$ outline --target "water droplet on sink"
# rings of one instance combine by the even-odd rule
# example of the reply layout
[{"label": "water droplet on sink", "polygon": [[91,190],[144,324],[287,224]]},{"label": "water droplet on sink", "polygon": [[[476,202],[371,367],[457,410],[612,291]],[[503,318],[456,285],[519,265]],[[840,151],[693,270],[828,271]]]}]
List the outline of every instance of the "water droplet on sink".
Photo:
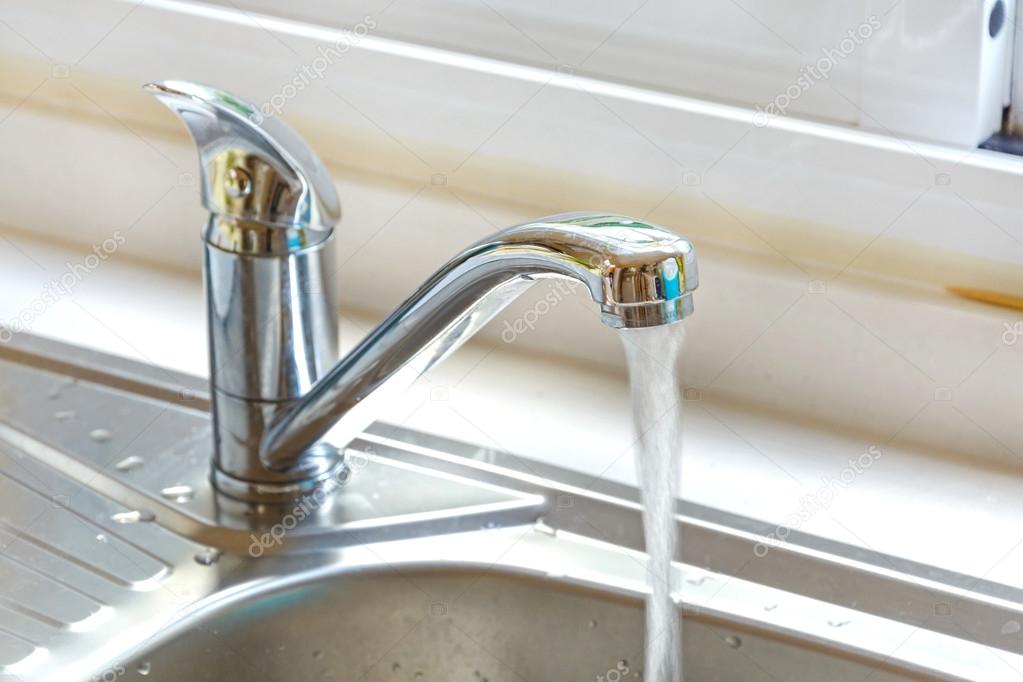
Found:
[{"label": "water droplet on sink", "polygon": [[742,646],[742,640],[738,637],[733,635],[729,635],[725,637],[725,642],[728,646],[732,648],[737,649]]},{"label": "water droplet on sink", "polygon": [[828,625],[832,627],[838,628],[843,627],[850,624],[851,620],[843,620],[839,621],[833,620],[828,620]]},{"label": "water droplet on sink", "polygon": [[316,651],[312,652],[312,658],[316,660],[322,659],[323,655],[322,651]]},{"label": "water droplet on sink", "polygon": [[129,471],[141,467],[145,462],[141,457],[133,455],[127,457],[116,464],[115,468],[120,471]]},{"label": "water droplet on sink", "polygon": [[1023,629],[1018,621],[1014,620],[1009,620],[1002,626],[1001,630],[1001,634],[1005,635],[1009,635],[1019,633]]},{"label": "water droplet on sink", "polygon": [[194,497],[194,491],[190,486],[184,485],[175,485],[166,487],[161,490],[161,495],[165,498],[180,503],[186,503]]},{"label": "water droplet on sink", "polygon": [[110,430],[99,428],[90,432],[89,437],[94,441],[98,443],[105,443],[110,441],[112,437]]},{"label": "water droplet on sink", "polygon": [[151,522],[155,519],[155,515],[151,512],[146,510],[132,510],[113,514],[110,519],[119,524],[131,524],[143,522]]},{"label": "water droplet on sink", "polygon": [[598,620],[591,619],[588,623],[588,625],[589,629],[593,629],[597,628],[598,624]]},{"label": "water droplet on sink", "polygon": [[222,552],[215,548],[206,548],[195,554],[194,559],[199,565],[210,566],[216,563],[220,559]]},{"label": "water droplet on sink", "polygon": [[421,679],[424,677],[424,673],[421,671],[417,671],[414,675],[414,679]]},{"label": "water droplet on sink", "polygon": [[102,534],[97,534],[95,537],[96,540],[102,543],[107,543],[108,539],[105,535],[101,533]]},{"label": "water droplet on sink", "polygon": [[392,665],[392,672],[397,672],[401,670],[401,666],[399,662],[394,662]]},{"label": "water droplet on sink", "polygon": [[534,524],[533,528],[535,532],[552,537],[557,537],[557,531],[546,523],[543,519],[538,519]]},{"label": "water droplet on sink", "polygon": [[62,397],[63,390],[69,386],[73,386],[77,381],[72,378],[65,378],[47,394],[47,398],[51,400],[56,400]]},{"label": "water droplet on sink", "polygon": [[74,419],[76,415],[75,411],[69,410],[59,411],[54,414],[54,417],[59,421],[65,422]]},{"label": "water droplet on sink", "polygon": [[147,662],[142,662],[137,665],[136,670],[139,675],[147,676],[151,673],[152,667],[150,662],[146,661]]},{"label": "water droplet on sink", "polygon": [[778,608],[778,604],[770,604],[768,605],[764,605],[764,610],[768,612],[772,611]]}]

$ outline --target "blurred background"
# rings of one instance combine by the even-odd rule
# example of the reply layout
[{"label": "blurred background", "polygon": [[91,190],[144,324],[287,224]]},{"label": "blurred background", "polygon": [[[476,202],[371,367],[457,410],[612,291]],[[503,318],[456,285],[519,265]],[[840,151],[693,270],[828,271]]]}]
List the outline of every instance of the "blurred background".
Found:
[{"label": "blurred background", "polygon": [[[1020,472],[1023,460],[1023,287],[1023,161],[1013,154],[1017,113],[1016,6],[1004,0],[727,0],[711,4],[686,0],[511,1],[505,0],[235,1],[7,0],[0,8],[0,317],[5,334],[41,334],[198,375],[207,373],[199,234],[206,213],[199,205],[195,151],[179,121],[140,88],[148,80],[196,80],[236,93],[299,130],[333,171],[345,213],[337,234],[343,346],[347,349],[449,257],[491,231],[535,217],[570,210],[606,210],[660,223],[693,239],[700,253],[701,281],[684,360],[686,436],[682,492],[687,499],[991,579],[1019,583]],[[385,420],[628,482],[634,481],[624,358],[614,331],[602,327],[583,291],[542,283],[506,311],[488,330],[389,409]],[[846,483],[842,472],[871,447],[881,454]],[[804,504],[829,489],[822,511],[792,521]]]}]

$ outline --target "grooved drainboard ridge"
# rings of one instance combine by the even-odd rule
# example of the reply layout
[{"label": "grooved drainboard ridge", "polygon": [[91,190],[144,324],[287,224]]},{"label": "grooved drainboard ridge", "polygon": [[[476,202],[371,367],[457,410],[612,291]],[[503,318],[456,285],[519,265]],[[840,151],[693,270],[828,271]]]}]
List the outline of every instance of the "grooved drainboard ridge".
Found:
[{"label": "grooved drainboard ridge", "polygon": [[[30,679],[39,666],[48,667],[56,658],[86,656],[114,634],[162,611],[168,603],[181,601],[166,586],[183,564],[190,565],[198,545],[154,523],[118,523],[114,517],[127,511],[122,505],[34,456],[31,451],[5,437],[0,437],[0,498],[5,501],[0,513],[0,678],[9,675]],[[16,432],[4,424],[0,436]],[[35,439],[18,431],[29,446]]]}]

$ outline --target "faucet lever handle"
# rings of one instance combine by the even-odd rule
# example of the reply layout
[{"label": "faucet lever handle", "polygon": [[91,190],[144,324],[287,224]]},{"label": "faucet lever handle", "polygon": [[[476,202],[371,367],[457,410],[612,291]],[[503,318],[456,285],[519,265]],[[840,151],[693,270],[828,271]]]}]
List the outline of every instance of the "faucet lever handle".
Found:
[{"label": "faucet lever handle", "polygon": [[325,238],[340,218],[340,205],[333,182],[322,162],[296,132],[276,118],[264,116],[256,106],[221,90],[189,81],[169,80],[147,84],[144,88],[177,114],[188,128],[200,154],[202,204],[219,218],[242,223],[241,227],[282,228],[307,239],[292,240],[297,247],[321,239],[308,233],[322,233]]}]

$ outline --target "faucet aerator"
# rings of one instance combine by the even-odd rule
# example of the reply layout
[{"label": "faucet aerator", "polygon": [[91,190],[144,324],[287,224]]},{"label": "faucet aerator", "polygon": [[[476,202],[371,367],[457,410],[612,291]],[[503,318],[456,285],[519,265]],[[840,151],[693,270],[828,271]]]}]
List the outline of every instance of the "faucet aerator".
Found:
[{"label": "faucet aerator", "polygon": [[666,301],[643,304],[623,305],[605,304],[601,306],[602,313],[601,319],[604,324],[615,329],[634,329],[670,325],[678,323],[693,313],[693,302],[691,293]]}]

